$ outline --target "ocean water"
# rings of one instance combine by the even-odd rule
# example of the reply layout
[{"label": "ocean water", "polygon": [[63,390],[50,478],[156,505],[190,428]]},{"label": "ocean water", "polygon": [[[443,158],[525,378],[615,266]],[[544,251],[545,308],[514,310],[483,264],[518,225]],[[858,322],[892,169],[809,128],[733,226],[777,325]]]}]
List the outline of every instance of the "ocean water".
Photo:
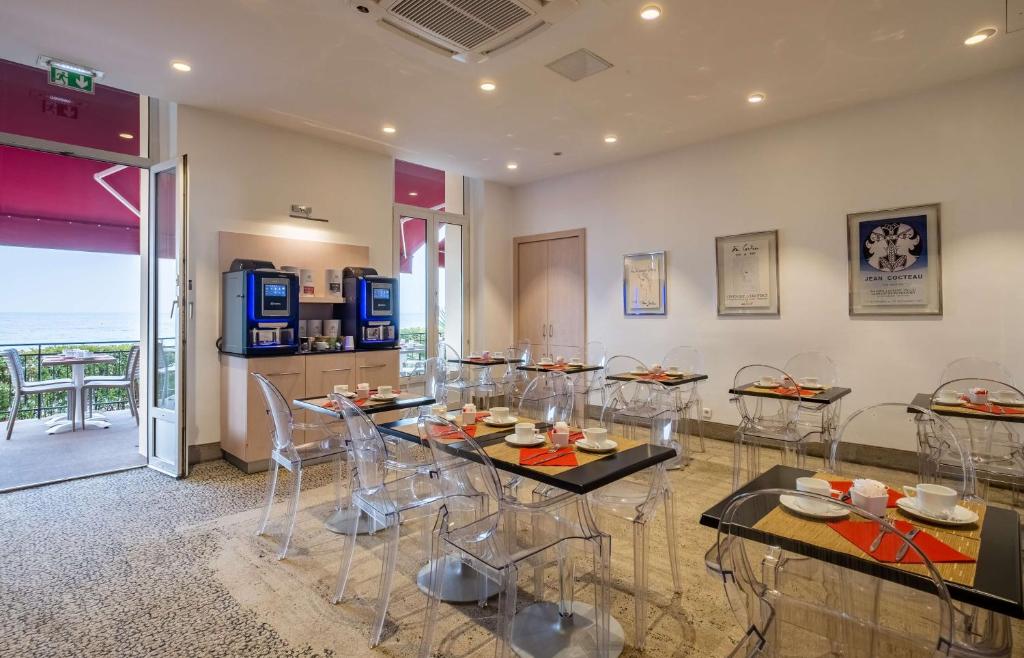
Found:
[{"label": "ocean water", "polygon": [[134,313],[56,313],[0,312],[0,345],[33,345],[41,343],[82,343],[106,341],[134,342],[139,340],[140,322],[139,316]]}]

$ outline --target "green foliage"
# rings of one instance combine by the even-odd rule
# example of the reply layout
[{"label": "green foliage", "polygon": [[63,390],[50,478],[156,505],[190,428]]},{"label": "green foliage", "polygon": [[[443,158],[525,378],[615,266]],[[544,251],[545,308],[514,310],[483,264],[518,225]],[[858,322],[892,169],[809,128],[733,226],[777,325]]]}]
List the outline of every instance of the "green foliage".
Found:
[{"label": "green foliage", "polygon": [[[123,374],[127,367],[127,358],[133,343],[105,344],[80,344],[48,345],[19,349],[27,382],[54,379],[70,379],[72,375],[70,365],[45,366],[40,363],[44,355],[60,354],[64,349],[81,349],[96,353],[109,354],[117,360],[111,363],[87,365],[85,371],[86,376]],[[66,393],[47,393],[27,396],[23,401],[18,414],[18,419],[35,418],[67,413]],[[95,411],[126,409],[128,403],[126,393],[123,389],[113,390],[97,390],[93,392],[93,407]],[[13,400],[13,383],[6,367],[0,365],[0,422],[7,420]]]}]

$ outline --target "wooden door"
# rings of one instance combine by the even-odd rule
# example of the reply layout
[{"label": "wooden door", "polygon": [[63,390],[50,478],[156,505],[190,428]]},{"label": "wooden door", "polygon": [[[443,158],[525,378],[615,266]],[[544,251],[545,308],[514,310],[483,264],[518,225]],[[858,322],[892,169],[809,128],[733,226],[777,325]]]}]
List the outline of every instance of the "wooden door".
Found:
[{"label": "wooden door", "polygon": [[548,254],[547,274],[548,296],[547,316],[548,320],[547,335],[552,355],[569,357],[575,355],[582,355],[585,339],[585,265],[582,238],[578,235],[547,240]]},{"label": "wooden door", "polygon": [[535,354],[547,353],[548,297],[548,242],[544,240],[519,242],[516,246],[517,277],[515,294],[516,314],[516,342],[529,341]]}]

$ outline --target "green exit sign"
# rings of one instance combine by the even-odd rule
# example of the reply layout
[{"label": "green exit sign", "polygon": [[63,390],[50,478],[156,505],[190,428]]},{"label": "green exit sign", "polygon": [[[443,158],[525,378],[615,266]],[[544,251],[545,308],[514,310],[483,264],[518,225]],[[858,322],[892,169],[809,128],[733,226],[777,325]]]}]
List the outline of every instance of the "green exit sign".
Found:
[{"label": "green exit sign", "polygon": [[50,84],[60,87],[91,94],[95,93],[94,89],[95,81],[94,76],[83,73],[70,71],[51,64],[49,67],[49,75],[48,79]]}]

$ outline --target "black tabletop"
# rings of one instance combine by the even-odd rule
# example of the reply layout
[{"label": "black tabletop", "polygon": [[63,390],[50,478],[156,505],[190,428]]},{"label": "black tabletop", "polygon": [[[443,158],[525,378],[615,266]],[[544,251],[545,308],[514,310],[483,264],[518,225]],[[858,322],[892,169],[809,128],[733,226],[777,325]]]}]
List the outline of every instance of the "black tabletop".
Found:
[{"label": "black tabletop", "polygon": [[[414,396],[406,394],[400,394],[396,400],[389,402],[377,402],[373,401],[360,408],[368,415],[401,410],[434,404],[435,398],[424,396]],[[311,397],[293,400],[293,404],[299,407],[319,413],[340,417],[340,411],[326,408],[320,404],[327,400],[326,396]]]},{"label": "black tabletop", "polygon": [[[960,409],[947,407],[937,408],[931,408],[931,394],[925,393],[918,393],[914,398],[911,405],[925,409],[930,409],[935,413],[941,416],[955,417],[983,421],[997,420],[1001,422],[1020,423],[1024,423],[1024,414],[979,414],[966,409]],[[908,407],[908,412],[915,413],[914,409]]]},{"label": "black tabletop", "polygon": [[[492,356],[487,359],[479,358],[472,358],[450,359],[447,361],[450,363],[457,363],[474,366],[486,366],[507,365],[510,361],[503,357],[496,357]],[[511,363],[520,363],[520,360],[513,359]]]},{"label": "black tabletop", "polygon": [[553,367],[549,365],[530,364],[517,366],[517,370],[535,372],[559,372],[567,374],[573,374],[598,371],[602,370],[603,366],[582,364],[578,365],[566,364],[565,367]]},{"label": "black tabletop", "polygon": [[823,404],[831,404],[850,394],[852,390],[848,388],[838,387],[833,387],[816,392],[814,395],[801,397],[777,393],[772,388],[758,388],[752,383],[736,388],[730,388],[729,393],[735,395],[772,398]]},{"label": "black tabletop", "polygon": [[663,380],[648,380],[642,378],[648,376],[634,373],[619,373],[605,376],[607,380],[628,382],[633,381],[637,381],[640,383],[659,383],[665,386],[670,387],[678,386],[708,379],[708,375],[695,373],[683,375],[676,377],[670,376]]},{"label": "black tabletop", "polygon": [[[1014,510],[988,505],[983,524],[974,587],[946,582],[952,599],[1010,616],[1024,619],[1024,593],[1022,589],[1019,518]],[[756,523],[776,506],[777,499],[769,500],[766,496],[763,506],[748,505],[740,510],[742,529],[738,533],[756,540],[777,545],[786,550],[825,561],[924,591],[930,591],[931,579],[898,569],[884,563],[822,548],[817,546],[751,529]],[[716,529],[728,504],[738,494],[773,488],[795,489],[795,478],[814,475],[813,471],[778,465],[753,480],[702,514],[700,524]]]},{"label": "black tabletop", "polygon": [[[644,444],[605,457],[556,474],[547,474],[519,464],[496,459],[491,459],[497,469],[518,475],[580,495],[585,494],[637,472],[673,458],[676,454],[674,450],[663,446]],[[416,418],[377,424],[382,433],[413,442],[420,443]],[[488,434],[475,441],[483,448],[502,442],[514,429]],[[475,452],[464,449],[465,442],[446,443],[444,447],[457,455],[474,460],[477,456]],[[549,425],[540,422],[536,428],[545,430]]]}]

